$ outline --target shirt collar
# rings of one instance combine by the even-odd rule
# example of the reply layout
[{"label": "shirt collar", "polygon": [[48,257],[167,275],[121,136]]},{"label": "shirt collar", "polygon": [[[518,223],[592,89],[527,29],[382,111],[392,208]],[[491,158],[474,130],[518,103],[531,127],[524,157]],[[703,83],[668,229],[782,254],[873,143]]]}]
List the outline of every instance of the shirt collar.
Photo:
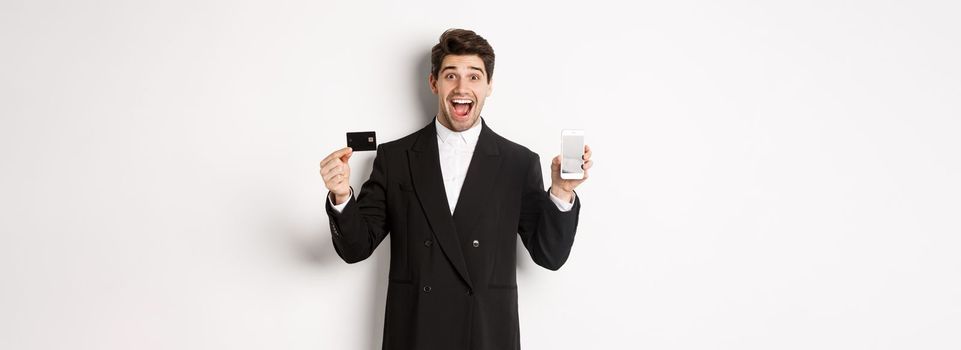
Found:
[{"label": "shirt collar", "polygon": [[456,132],[449,129],[443,125],[435,118],[436,133],[441,143],[446,143],[450,137],[458,138],[468,145],[476,145],[481,130],[482,124],[480,116],[472,127],[462,132]]}]

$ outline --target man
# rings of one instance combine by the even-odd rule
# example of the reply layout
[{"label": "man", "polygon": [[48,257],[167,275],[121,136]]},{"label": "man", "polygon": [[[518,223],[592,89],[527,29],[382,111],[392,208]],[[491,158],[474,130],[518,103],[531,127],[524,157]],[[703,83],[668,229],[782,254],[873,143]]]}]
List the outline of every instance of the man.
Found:
[{"label": "man", "polygon": [[573,190],[587,178],[587,170],[592,166],[590,149],[585,145],[584,180],[563,180],[559,176],[560,156],[554,158],[551,165],[552,181],[549,192],[544,190],[539,155],[494,133],[479,116],[486,98],[491,94],[494,53],[487,41],[470,30],[451,29],[442,34],[431,54],[430,88],[438,97],[438,111],[433,121],[418,132],[379,146],[370,175],[355,200],[349,184],[351,148],[335,151],[320,162],[320,173],[329,191],[326,207],[335,250],[348,264],[367,259],[388,233],[392,235],[383,349],[495,350],[520,349],[517,299],[515,249],[518,234],[536,264],[555,271],[567,260],[576,232],[580,203]]}]

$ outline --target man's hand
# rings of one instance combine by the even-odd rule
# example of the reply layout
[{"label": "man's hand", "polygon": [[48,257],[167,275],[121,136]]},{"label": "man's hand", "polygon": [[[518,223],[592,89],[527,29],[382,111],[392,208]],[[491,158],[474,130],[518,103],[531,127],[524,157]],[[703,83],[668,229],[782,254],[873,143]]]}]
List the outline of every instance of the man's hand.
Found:
[{"label": "man's hand", "polygon": [[346,147],[330,154],[320,162],[320,174],[324,181],[326,187],[334,196],[333,201],[335,206],[341,204],[349,200],[351,194],[349,184],[350,168],[348,161],[352,154],[352,148]]},{"label": "man's hand", "polygon": [[552,183],[550,189],[550,193],[562,200],[568,202],[572,201],[574,189],[588,178],[588,169],[590,169],[593,164],[591,160],[592,153],[588,145],[585,144],[583,159],[585,163],[581,166],[584,170],[584,175],[582,179],[561,179],[560,175],[561,157],[560,155],[554,157],[551,166],[551,173]]}]

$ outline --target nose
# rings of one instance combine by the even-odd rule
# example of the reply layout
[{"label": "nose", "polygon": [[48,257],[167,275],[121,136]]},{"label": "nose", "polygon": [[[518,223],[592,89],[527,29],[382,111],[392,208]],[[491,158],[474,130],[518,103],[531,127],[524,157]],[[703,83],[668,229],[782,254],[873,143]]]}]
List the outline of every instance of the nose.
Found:
[{"label": "nose", "polygon": [[454,89],[455,93],[458,93],[466,91],[466,88],[467,84],[465,79],[457,79],[457,82]]}]

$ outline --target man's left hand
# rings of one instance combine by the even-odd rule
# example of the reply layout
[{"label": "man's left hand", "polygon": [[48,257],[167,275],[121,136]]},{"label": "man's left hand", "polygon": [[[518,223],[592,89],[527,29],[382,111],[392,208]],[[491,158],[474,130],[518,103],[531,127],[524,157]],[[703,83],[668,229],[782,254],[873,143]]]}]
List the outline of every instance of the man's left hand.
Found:
[{"label": "man's left hand", "polygon": [[592,153],[588,145],[585,144],[583,157],[584,161],[582,167],[584,170],[583,179],[561,179],[560,174],[561,158],[560,154],[552,159],[551,172],[552,183],[550,189],[550,193],[562,200],[567,202],[571,202],[573,198],[573,193],[574,189],[588,178],[588,171],[593,164],[591,157]]}]

